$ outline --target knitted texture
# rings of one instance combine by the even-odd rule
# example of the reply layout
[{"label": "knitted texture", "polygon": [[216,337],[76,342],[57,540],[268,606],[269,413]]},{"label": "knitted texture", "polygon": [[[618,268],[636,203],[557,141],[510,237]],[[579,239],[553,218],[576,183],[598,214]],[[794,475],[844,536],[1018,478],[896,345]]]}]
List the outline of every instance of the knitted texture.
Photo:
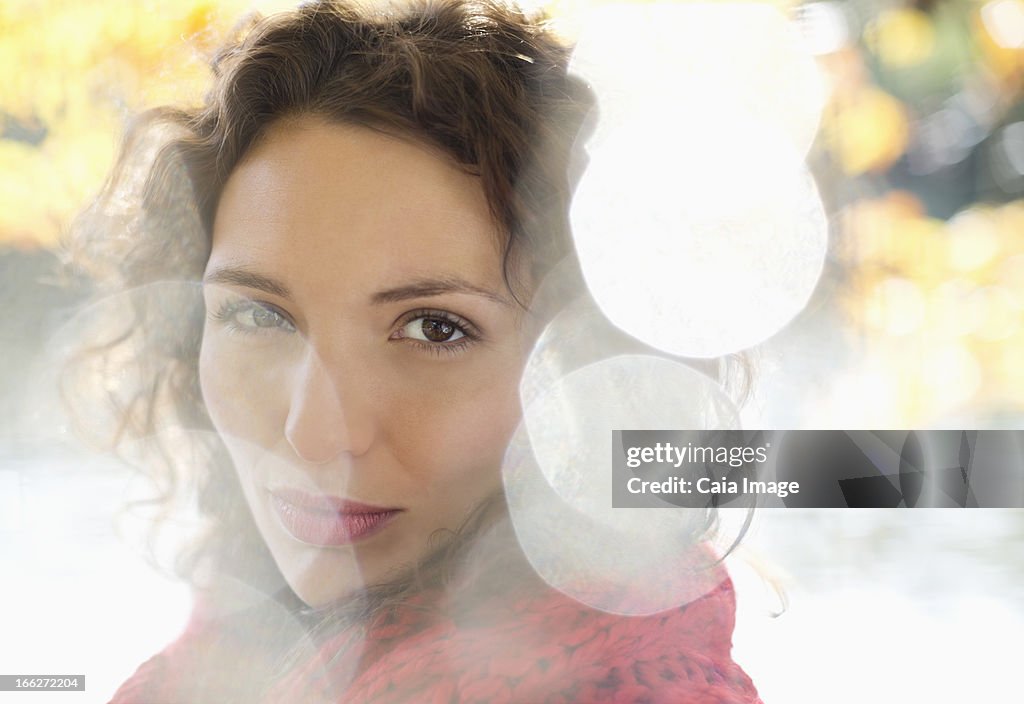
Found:
[{"label": "knitted texture", "polygon": [[[413,600],[366,630],[351,628],[324,640],[314,653],[263,692],[263,704],[306,703],[329,704],[456,704],[761,704],[753,683],[730,656],[735,609],[734,585],[724,573],[718,587],[690,603],[652,616],[629,617],[593,610],[549,588],[514,599],[496,595],[466,614],[450,609],[425,608],[426,599]],[[255,701],[251,692],[243,691],[247,673],[268,672],[273,666],[252,631],[197,614],[185,633],[163,652],[143,664],[115,695],[111,704],[180,704],[208,701]]]},{"label": "knitted texture", "polygon": [[[731,581],[726,576],[716,589],[694,602],[653,616],[627,617],[593,610],[552,590],[534,598],[517,600],[498,617],[484,622],[459,623],[451,617],[422,624],[422,611],[410,608],[371,630],[360,644],[348,632],[326,642],[320,657],[297,670],[274,689],[266,702],[360,702],[382,704],[442,702],[468,704],[575,704],[604,702],[616,704],[754,704],[761,702],[750,679],[731,658],[731,636],[734,623],[735,597]],[[362,665],[353,671],[349,658],[358,651]],[[331,657],[342,652],[348,657]]]}]

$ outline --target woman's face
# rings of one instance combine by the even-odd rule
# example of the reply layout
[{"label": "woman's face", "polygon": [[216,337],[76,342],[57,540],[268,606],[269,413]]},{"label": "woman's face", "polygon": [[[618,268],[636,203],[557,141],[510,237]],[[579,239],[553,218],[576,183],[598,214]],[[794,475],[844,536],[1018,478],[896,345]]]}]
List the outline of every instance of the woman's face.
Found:
[{"label": "woman's face", "polygon": [[200,359],[200,380],[209,415],[230,452],[255,522],[286,580],[304,602],[318,606],[398,575],[439,545],[481,500],[500,487],[500,462],[520,414],[517,389],[524,357],[522,314],[504,283],[500,240],[478,180],[429,147],[362,128],[304,119],[275,125],[233,172],[220,199],[204,283],[207,316]]}]

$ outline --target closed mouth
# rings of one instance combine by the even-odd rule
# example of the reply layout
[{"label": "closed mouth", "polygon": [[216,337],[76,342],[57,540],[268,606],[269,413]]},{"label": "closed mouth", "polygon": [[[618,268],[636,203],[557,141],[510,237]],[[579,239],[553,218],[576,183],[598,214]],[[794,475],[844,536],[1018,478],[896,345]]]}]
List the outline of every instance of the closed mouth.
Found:
[{"label": "closed mouth", "polygon": [[281,525],[294,539],[306,544],[325,547],[336,547],[352,544],[366,539],[382,530],[404,510],[399,508],[381,507],[331,496],[318,495],[291,489],[270,490],[270,502]]}]

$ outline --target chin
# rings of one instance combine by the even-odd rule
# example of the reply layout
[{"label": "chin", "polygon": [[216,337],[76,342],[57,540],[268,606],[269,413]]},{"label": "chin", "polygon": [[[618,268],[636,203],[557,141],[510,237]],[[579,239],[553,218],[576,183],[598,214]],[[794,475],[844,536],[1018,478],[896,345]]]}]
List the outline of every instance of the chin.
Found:
[{"label": "chin", "polygon": [[408,578],[411,570],[406,563],[384,567],[360,563],[351,549],[340,550],[335,549],[312,548],[308,551],[316,554],[297,555],[293,554],[278,560],[278,565],[286,581],[301,601],[314,609],[360,596],[369,588]]},{"label": "chin", "polygon": [[271,553],[284,580],[300,600],[311,607],[317,608],[355,595],[365,588],[364,576],[352,549],[326,549],[293,544],[271,546]]},{"label": "chin", "polygon": [[310,607],[317,608],[322,607],[357,596],[365,590],[365,586],[357,573],[340,579],[336,572],[331,574],[316,574],[306,573],[299,575],[293,575],[286,580],[299,599]]}]

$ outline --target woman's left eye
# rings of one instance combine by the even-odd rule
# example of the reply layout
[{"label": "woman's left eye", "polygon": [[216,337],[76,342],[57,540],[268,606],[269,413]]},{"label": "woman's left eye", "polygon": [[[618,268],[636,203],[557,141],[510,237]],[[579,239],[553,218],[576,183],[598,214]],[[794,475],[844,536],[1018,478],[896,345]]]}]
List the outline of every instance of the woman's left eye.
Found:
[{"label": "woman's left eye", "polygon": [[438,317],[421,316],[410,321],[401,328],[401,337],[418,340],[425,342],[438,344],[451,343],[467,337],[466,332],[452,321]]},{"label": "woman's left eye", "polygon": [[434,353],[458,353],[482,338],[480,332],[473,323],[463,318],[442,310],[423,309],[409,312],[397,322],[397,329],[390,338],[394,340],[403,340],[427,352]]}]

